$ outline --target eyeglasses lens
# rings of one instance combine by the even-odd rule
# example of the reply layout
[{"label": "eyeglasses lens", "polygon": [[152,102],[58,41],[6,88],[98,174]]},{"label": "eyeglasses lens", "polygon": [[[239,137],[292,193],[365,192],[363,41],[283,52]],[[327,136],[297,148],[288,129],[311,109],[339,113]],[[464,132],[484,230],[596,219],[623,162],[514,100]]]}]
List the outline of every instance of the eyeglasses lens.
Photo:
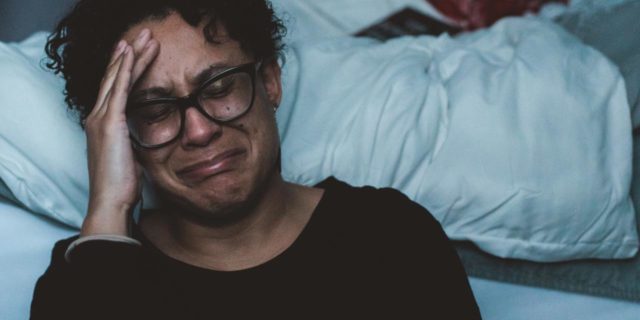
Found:
[{"label": "eyeglasses lens", "polygon": [[[229,121],[243,114],[250,108],[253,97],[252,77],[247,72],[239,72],[230,74],[210,82],[200,89],[197,101],[203,112],[211,119],[222,122]],[[129,129],[134,139],[144,146],[151,147],[161,145],[174,139],[179,135],[183,124],[180,108],[175,102],[156,102],[133,108],[127,114]]]},{"label": "eyeglasses lens", "polygon": [[209,116],[219,121],[226,121],[232,119],[245,112],[248,108],[251,102],[253,94],[251,79],[250,75],[246,73],[235,73],[212,82],[203,89],[198,97],[198,101],[200,105]]}]

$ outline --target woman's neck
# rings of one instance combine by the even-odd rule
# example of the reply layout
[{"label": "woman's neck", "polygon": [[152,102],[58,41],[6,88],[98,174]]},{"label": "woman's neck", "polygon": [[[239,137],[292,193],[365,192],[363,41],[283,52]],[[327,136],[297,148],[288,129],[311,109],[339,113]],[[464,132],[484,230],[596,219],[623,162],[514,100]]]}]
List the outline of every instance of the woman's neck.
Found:
[{"label": "woman's neck", "polygon": [[266,187],[253,205],[244,209],[250,211],[239,214],[242,218],[231,223],[214,225],[202,223],[179,214],[157,213],[140,221],[142,232],[159,249],[171,257],[190,264],[209,269],[224,271],[242,270],[262,264],[274,258],[293,244],[306,225],[322,195],[323,190],[304,187],[284,182],[278,174]]}]

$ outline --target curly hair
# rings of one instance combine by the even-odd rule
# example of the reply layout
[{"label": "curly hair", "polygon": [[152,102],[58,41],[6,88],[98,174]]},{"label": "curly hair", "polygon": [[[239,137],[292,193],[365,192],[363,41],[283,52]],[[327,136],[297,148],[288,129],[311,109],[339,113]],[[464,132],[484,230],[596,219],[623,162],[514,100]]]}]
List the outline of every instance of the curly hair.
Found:
[{"label": "curly hair", "polygon": [[80,118],[80,125],[84,127],[85,120],[92,110],[98,94],[101,80],[111,55],[111,49],[127,30],[146,19],[162,19],[174,12],[178,13],[186,22],[195,27],[206,21],[203,33],[206,40],[215,44],[216,27],[219,23],[224,26],[229,36],[240,43],[242,49],[259,60],[268,60],[282,57],[283,44],[282,40],[286,33],[286,29],[282,21],[275,14],[269,0],[81,0],[67,16],[62,19],[48,39],[46,52],[50,60],[46,65],[57,74],[61,73],[66,81],[65,100],[70,109],[76,111]]}]

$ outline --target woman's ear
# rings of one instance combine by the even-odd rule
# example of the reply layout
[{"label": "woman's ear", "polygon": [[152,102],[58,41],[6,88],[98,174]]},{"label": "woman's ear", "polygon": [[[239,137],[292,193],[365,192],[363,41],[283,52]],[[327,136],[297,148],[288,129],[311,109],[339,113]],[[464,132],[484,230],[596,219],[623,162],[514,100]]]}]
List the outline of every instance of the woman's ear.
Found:
[{"label": "woman's ear", "polygon": [[262,78],[262,82],[264,86],[267,96],[269,100],[273,106],[279,106],[281,99],[282,94],[281,77],[281,69],[276,59],[270,59],[265,61],[258,75]]}]

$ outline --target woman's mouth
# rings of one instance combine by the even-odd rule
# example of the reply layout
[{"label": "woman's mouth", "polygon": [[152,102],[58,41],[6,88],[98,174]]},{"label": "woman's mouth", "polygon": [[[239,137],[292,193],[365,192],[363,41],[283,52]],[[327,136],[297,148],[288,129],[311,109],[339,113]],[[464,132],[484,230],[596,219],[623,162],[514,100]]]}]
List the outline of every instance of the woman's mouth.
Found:
[{"label": "woman's mouth", "polygon": [[219,174],[233,170],[239,157],[245,154],[245,150],[241,148],[237,148],[235,149],[231,149],[218,154],[208,159],[188,165],[176,172],[177,176],[183,180],[194,183]]}]

